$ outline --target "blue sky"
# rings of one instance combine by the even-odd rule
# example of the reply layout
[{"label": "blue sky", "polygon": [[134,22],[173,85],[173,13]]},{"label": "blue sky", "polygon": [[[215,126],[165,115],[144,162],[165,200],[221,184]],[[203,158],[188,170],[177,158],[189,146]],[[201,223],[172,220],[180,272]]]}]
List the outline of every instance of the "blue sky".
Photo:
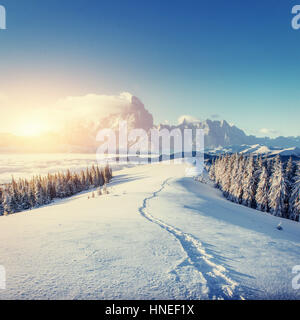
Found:
[{"label": "blue sky", "polygon": [[0,30],[0,93],[10,97],[19,96],[24,103],[23,110],[27,107],[26,98],[36,95],[40,104],[68,96],[78,96],[92,93],[96,94],[113,95],[126,91],[138,96],[153,115],[156,123],[166,121],[173,123],[183,114],[192,115],[201,119],[212,118],[225,119],[243,129],[249,134],[261,135],[260,130],[269,135],[300,135],[300,92],[299,87],[300,65],[300,32],[291,28],[291,9],[298,1],[278,0],[227,1],[221,0],[112,0],[108,1],[96,0],[0,0],[7,10],[7,30]]}]

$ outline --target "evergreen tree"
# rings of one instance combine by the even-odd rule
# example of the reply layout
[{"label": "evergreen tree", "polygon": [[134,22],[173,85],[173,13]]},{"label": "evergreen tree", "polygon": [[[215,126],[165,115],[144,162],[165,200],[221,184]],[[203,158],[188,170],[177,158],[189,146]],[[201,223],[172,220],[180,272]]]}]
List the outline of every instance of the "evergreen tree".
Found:
[{"label": "evergreen tree", "polygon": [[56,194],[58,198],[64,198],[66,196],[65,193],[64,183],[63,183],[64,181],[62,177],[60,176],[62,175],[58,175],[58,177],[56,183]]},{"label": "evergreen tree", "polygon": [[28,192],[26,191],[28,190],[24,190],[21,195],[21,204],[22,210],[27,210],[31,208],[31,205]]},{"label": "evergreen tree", "polygon": [[290,201],[290,213],[289,218],[293,220],[299,221],[300,209],[300,163],[298,163],[298,166],[296,174],[294,178],[294,183],[291,194]]},{"label": "evergreen tree", "polygon": [[247,159],[245,157],[241,156],[239,162],[239,168],[237,172],[237,175],[233,182],[234,182],[233,198],[236,203],[242,204],[243,190],[243,181],[245,168]]},{"label": "evergreen tree", "polygon": [[3,215],[4,211],[3,205],[3,201],[4,193],[2,188],[0,188],[0,216]]},{"label": "evergreen tree", "polygon": [[5,215],[8,214],[14,213],[14,211],[12,203],[10,194],[8,190],[7,189],[4,193],[4,197],[3,202],[4,213]]},{"label": "evergreen tree", "polygon": [[32,208],[36,206],[35,191],[35,189],[34,180],[32,180],[29,185],[29,189],[28,196],[31,209]]},{"label": "evergreen tree", "polygon": [[262,211],[267,212],[269,211],[268,203],[269,183],[269,178],[267,169],[264,165],[263,167],[259,178],[259,181],[255,199],[256,199],[257,207],[257,209]]},{"label": "evergreen tree", "polygon": [[234,157],[233,163],[231,175],[232,177],[230,186],[229,190],[229,194],[228,199],[234,202],[238,202],[237,190],[239,185],[241,181],[239,178],[238,173],[239,175],[239,170],[241,163],[241,159],[242,157],[237,154],[236,153],[235,159]]},{"label": "evergreen tree", "polygon": [[212,160],[212,163],[209,170],[209,178],[213,181],[215,181],[216,178],[215,173],[215,160]]},{"label": "evergreen tree", "polygon": [[257,186],[255,173],[255,169],[254,160],[253,156],[251,156],[247,159],[246,163],[243,182],[243,188],[242,203],[246,206],[254,208],[255,206],[255,195]]},{"label": "evergreen tree", "polygon": [[42,187],[41,183],[39,179],[37,179],[35,183],[35,187],[34,191],[35,203],[37,206],[40,206],[44,204],[44,200]]},{"label": "evergreen tree", "polygon": [[102,186],[104,183],[104,177],[102,172],[99,168],[98,165],[96,169],[97,173],[97,186]]},{"label": "evergreen tree", "polygon": [[291,199],[293,190],[296,167],[293,162],[292,157],[290,157],[285,170],[285,174],[287,183],[287,193],[286,204],[287,216],[293,215],[293,207],[290,200]]},{"label": "evergreen tree", "polygon": [[237,154],[227,158],[226,163],[226,164],[222,179],[222,187],[223,193],[226,198],[229,198],[231,185],[232,181],[232,174],[235,160],[238,158]]},{"label": "evergreen tree", "polygon": [[287,190],[286,179],[282,163],[279,156],[277,156],[274,163],[273,173],[271,177],[269,195],[269,204],[270,212],[274,215],[282,217],[285,217],[287,212],[286,204],[287,194]]},{"label": "evergreen tree", "polygon": [[108,164],[107,164],[104,169],[104,179],[105,183],[107,183],[111,180],[112,176],[112,173],[110,168]]}]

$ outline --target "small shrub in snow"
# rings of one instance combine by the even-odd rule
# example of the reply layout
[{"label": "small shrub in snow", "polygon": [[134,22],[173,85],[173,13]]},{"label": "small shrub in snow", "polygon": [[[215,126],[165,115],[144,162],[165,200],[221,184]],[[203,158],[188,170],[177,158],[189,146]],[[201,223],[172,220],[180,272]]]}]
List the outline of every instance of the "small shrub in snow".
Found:
[{"label": "small shrub in snow", "polygon": [[106,183],[103,187],[103,194],[109,194]]},{"label": "small shrub in snow", "polygon": [[281,225],[281,223],[279,223],[277,227],[278,230],[282,230],[283,229]]}]

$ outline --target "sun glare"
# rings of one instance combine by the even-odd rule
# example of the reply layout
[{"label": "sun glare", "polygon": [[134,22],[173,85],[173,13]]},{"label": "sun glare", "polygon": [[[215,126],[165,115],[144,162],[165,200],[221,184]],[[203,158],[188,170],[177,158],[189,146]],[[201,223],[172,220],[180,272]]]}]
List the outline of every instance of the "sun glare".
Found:
[{"label": "sun glare", "polygon": [[38,123],[28,123],[30,122],[20,125],[15,131],[15,133],[20,136],[37,136],[44,132],[46,128],[42,124]]}]

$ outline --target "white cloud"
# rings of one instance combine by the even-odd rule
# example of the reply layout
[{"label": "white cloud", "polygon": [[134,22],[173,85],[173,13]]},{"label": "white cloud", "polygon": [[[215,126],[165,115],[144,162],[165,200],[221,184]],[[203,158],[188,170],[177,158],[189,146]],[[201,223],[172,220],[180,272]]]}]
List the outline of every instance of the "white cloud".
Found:
[{"label": "white cloud", "polygon": [[131,103],[132,96],[129,92],[124,92],[118,95],[108,95],[88,94],[84,96],[70,96],[59,100],[54,106],[55,111],[62,114],[67,116],[73,119],[78,119],[93,120],[102,118],[112,113],[120,112],[124,107],[128,107]]},{"label": "white cloud", "polygon": [[280,133],[277,131],[277,130],[265,128],[261,128],[259,131],[260,134],[267,135],[276,135]]},{"label": "white cloud", "polygon": [[201,120],[193,116],[189,115],[183,115],[179,117],[178,120],[178,124],[180,124],[184,122],[185,121],[189,123],[196,123],[201,121]]},{"label": "white cloud", "polygon": [[0,92],[0,106],[2,110],[2,121],[0,131],[16,133],[17,134],[24,134],[31,127],[41,127],[40,131],[55,131],[65,127],[66,124],[75,123],[79,121],[98,121],[102,118],[106,117],[110,114],[120,112],[122,109],[131,105],[132,94],[125,92],[115,95],[102,95],[93,93],[82,96],[69,96],[61,99],[55,102],[49,102],[45,97],[45,101],[38,104],[35,101],[24,98],[15,99],[14,97],[10,97]]}]

